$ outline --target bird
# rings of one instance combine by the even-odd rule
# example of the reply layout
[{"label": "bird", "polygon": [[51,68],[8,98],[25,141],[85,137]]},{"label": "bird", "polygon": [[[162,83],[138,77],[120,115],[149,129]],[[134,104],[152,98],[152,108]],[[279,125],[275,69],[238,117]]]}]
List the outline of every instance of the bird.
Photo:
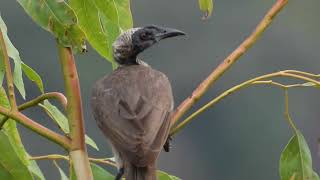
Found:
[{"label": "bird", "polygon": [[174,102],[172,90],[170,82],[165,74],[153,68],[139,58],[138,55],[148,48],[164,39],[178,36],[187,35],[182,31],[171,28],[162,27],[155,25],[149,25],[142,27],[132,28],[120,34],[112,44],[113,53],[113,57],[118,66],[111,74],[106,75],[97,81],[93,87],[90,101],[92,112],[98,126],[108,140],[112,148],[118,171],[115,180],[120,180],[123,176],[128,180],[156,180],[156,162],[163,146],[167,148],[165,144],[170,130],[171,123],[170,119],[174,109]]}]

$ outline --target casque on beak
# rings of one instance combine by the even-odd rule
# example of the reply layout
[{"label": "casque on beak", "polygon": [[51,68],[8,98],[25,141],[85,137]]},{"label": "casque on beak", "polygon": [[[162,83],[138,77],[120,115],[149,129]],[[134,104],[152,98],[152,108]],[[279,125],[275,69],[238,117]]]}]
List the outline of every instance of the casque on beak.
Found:
[{"label": "casque on beak", "polygon": [[177,36],[186,35],[186,33],[182,31],[176,29],[170,28],[162,28],[161,31],[156,34],[156,37],[157,41],[161,41],[160,40],[168,38]]}]

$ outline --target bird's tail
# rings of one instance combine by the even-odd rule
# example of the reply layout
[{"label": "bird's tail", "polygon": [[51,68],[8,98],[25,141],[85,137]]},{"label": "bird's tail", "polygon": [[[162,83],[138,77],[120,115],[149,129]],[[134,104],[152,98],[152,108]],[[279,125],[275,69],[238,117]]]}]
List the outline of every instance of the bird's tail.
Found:
[{"label": "bird's tail", "polygon": [[156,170],[155,166],[141,167],[137,167],[131,164],[130,166],[125,168],[126,174],[126,180],[157,180],[156,175]]}]

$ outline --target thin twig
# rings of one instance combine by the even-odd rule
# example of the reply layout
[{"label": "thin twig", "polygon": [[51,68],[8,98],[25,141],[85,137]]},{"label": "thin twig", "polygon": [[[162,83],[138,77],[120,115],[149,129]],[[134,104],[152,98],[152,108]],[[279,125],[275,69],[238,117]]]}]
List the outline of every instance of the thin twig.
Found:
[{"label": "thin twig", "polygon": [[110,160],[111,159],[102,158],[104,159],[94,158],[90,158],[89,156],[89,160],[92,162],[94,162],[104,164],[110,165],[114,167],[117,167],[115,162]]},{"label": "thin twig", "polygon": [[308,87],[302,84],[292,84],[286,85],[276,82],[272,80],[269,80],[265,81],[258,81],[251,83],[254,84],[264,84],[276,86],[281,88],[285,88],[283,89],[288,88],[303,87],[305,87],[303,88]]},{"label": "thin twig", "polygon": [[288,86],[274,81],[272,80],[267,80],[265,81],[256,81],[250,84],[264,84],[276,86],[281,88],[285,88]]},{"label": "thin twig", "polygon": [[296,70],[286,70],[283,72],[288,73],[300,75],[307,76],[313,78],[320,78],[320,74],[315,74],[307,72]]},{"label": "thin twig", "polygon": [[[19,106],[18,105],[18,110],[21,111],[26,109],[37,105],[43,101],[47,99],[56,99],[61,103],[65,110],[67,105],[67,100],[65,96],[61,93],[57,92],[48,92],[50,93],[46,93],[39,96]],[[9,118],[10,117],[4,116],[0,121],[0,129],[2,128],[5,123]]]},{"label": "thin twig", "polygon": [[23,104],[18,107],[19,111],[25,110],[26,109],[30,107],[38,105],[38,104],[47,99],[55,99],[59,101],[65,110],[67,106],[67,99],[62,93],[56,92],[48,92],[50,93],[45,93]]},{"label": "thin twig", "polygon": [[199,100],[212,84],[217,81],[222,74],[226,71],[246,52],[258,39],[261,35],[271,23],[276,15],[280,12],[283,7],[287,4],[288,0],[278,0],[273,6],[267,13],[257,26],[256,28],[246,40],[237,48],[226,58],[224,60],[218,67],[214,69],[212,73],[194,90],[191,96],[186,99],[179,105],[174,114],[172,120],[172,125],[176,124],[179,119]]},{"label": "thin twig", "polygon": [[[284,70],[286,71],[281,71],[274,73],[264,75],[251,79],[233,87],[225,91],[205,105],[200,108],[189,116],[170,131],[170,136],[174,135],[186,126],[193,119],[197,116],[223,99],[227,96],[232,94],[237,91],[241,89],[255,84],[255,82],[267,82],[264,80],[276,77],[290,77],[296,79],[305,80],[303,81],[311,82],[319,86],[320,86],[320,82],[308,77],[306,77],[299,75],[289,73],[285,73],[288,71]],[[284,88],[288,88],[281,84],[271,83],[269,84],[280,86],[278,87]]]},{"label": "thin twig", "polygon": [[2,56],[4,62],[6,78],[7,83],[9,100],[10,104],[10,107],[12,111],[17,111],[16,96],[15,98],[14,87],[13,76],[12,74],[11,67],[9,59],[7,52],[7,50],[3,36],[3,35],[0,29],[0,53]]},{"label": "thin twig", "polygon": [[66,149],[70,149],[71,147],[71,143],[70,139],[51,130],[45,127],[31,119],[19,112],[13,112],[7,109],[0,106],[0,114],[7,116],[12,119],[16,121],[26,127],[57,144],[61,145],[62,147]]},{"label": "thin twig", "polygon": [[[59,159],[69,161],[69,157],[67,156],[62,155],[58,154],[49,154],[51,155],[39,156],[35,156],[30,158],[30,160],[61,160]],[[88,159],[92,162],[104,164],[114,166],[112,167],[116,167],[116,163],[107,158],[90,158]]]}]

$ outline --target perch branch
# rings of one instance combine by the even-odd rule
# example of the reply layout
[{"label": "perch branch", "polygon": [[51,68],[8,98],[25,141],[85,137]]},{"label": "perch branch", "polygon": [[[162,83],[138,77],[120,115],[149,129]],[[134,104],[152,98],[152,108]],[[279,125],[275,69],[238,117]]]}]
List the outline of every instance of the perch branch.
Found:
[{"label": "perch branch", "polygon": [[226,71],[258,40],[261,35],[271,23],[276,15],[280,12],[283,7],[287,4],[288,0],[277,0],[277,1],[260,22],[250,36],[237,48],[226,58],[224,60],[218,67],[214,69],[212,73],[194,90],[191,96],[186,99],[179,105],[174,114],[172,120],[172,124],[173,124],[172,128],[176,128],[174,126],[177,122],[192,106],[194,104],[199,100],[212,84],[218,80],[224,73]]},{"label": "perch branch", "polygon": [[[308,77],[303,76],[295,74],[287,73],[289,72],[293,72],[290,70],[284,70],[286,71],[282,71],[265,75],[260,76],[249,80],[244,82],[229,89],[225,91],[205,105],[200,108],[189,116],[175,127],[174,127],[170,133],[170,136],[172,136],[182,129],[196,117],[210,107],[211,107],[221,100],[225,98],[226,96],[230,95],[239,90],[243,88],[247,87],[251,85],[264,83],[265,84],[267,82],[273,85],[274,85],[278,86],[282,88],[286,88],[292,86],[294,87],[298,85],[294,84],[296,85],[290,85],[286,86],[279,83],[276,83],[272,81],[266,81],[264,80],[276,77],[290,77],[296,79],[305,80],[303,81],[311,82],[317,85],[318,86],[320,86],[320,82]],[[304,85],[299,85],[302,86]]]},{"label": "perch branch", "polygon": [[67,108],[67,115],[69,123],[70,131],[71,145],[70,154],[76,174],[78,180],[93,180],[92,174],[89,161],[85,143],[85,133],[83,115],[82,103],[80,90],[80,86],[76,66],[71,48],[62,46],[58,41],[57,45],[59,53],[59,57],[63,73],[64,80],[65,84],[65,90],[68,101]]}]

